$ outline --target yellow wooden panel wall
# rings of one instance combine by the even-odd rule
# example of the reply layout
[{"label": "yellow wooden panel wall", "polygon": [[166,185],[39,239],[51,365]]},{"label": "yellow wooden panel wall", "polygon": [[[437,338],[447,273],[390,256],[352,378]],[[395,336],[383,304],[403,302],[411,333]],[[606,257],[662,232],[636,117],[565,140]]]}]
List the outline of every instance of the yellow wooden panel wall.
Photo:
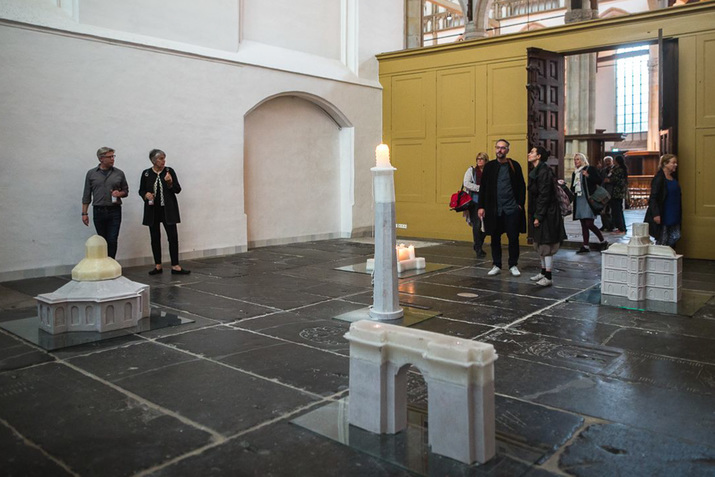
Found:
[{"label": "yellow wooden panel wall", "polygon": [[715,127],[715,80],[715,42],[715,34],[703,35],[698,37],[697,46],[697,93],[698,97],[697,106],[696,127]]}]

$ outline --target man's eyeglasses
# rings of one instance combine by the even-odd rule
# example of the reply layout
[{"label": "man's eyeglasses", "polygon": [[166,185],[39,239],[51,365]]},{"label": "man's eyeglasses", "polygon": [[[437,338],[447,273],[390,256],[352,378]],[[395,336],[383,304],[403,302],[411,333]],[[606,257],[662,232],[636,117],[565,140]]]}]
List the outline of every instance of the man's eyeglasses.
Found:
[{"label": "man's eyeglasses", "polygon": [[114,155],[107,155],[101,156],[104,158],[110,158],[112,159],[116,158],[116,154],[112,154]]},{"label": "man's eyeglasses", "polygon": [[496,146],[495,149],[500,150],[507,150],[510,148],[507,146]]}]

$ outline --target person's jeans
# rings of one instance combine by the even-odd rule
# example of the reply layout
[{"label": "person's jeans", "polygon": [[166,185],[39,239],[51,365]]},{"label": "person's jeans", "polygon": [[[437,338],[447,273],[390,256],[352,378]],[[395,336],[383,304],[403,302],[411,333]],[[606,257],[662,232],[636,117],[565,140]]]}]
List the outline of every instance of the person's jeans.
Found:
[{"label": "person's jeans", "polygon": [[101,236],[106,240],[108,249],[108,256],[112,258],[116,258],[117,247],[122,215],[121,206],[95,206],[93,209],[93,220],[97,234]]},{"label": "person's jeans", "polygon": [[506,232],[508,240],[508,248],[509,256],[508,260],[509,268],[517,265],[520,253],[519,240],[519,228],[520,224],[521,210],[508,215],[503,215],[496,218],[495,227],[491,236],[491,247],[493,260],[493,264],[501,269],[502,265],[501,235]]}]

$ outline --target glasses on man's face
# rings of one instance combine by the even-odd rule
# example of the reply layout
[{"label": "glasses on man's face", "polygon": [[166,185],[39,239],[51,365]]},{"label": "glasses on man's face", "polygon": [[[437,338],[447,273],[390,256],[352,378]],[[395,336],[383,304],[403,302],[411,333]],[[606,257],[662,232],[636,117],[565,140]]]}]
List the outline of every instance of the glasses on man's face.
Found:
[{"label": "glasses on man's face", "polygon": [[112,154],[114,155],[109,155],[101,156],[104,158],[114,159],[116,158],[116,154]]},{"label": "glasses on man's face", "polygon": [[498,150],[507,150],[509,149],[508,146],[496,146],[495,149]]}]

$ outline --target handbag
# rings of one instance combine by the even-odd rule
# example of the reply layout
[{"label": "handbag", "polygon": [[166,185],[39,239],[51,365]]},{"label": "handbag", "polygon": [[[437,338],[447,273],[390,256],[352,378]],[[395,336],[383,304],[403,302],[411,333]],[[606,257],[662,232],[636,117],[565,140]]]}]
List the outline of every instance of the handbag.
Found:
[{"label": "handbag", "polygon": [[559,207],[560,212],[562,216],[567,216],[572,214],[572,208],[571,204],[573,200],[573,195],[570,191],[565,184],[560,184],[554,176],[553,181],[554,185],[555,193]]},{"label": "handbag", "polygon": [[450,209],[457,212],[461,212],[466,210],[470,207],[473,202],[470,193],[466,192],[463,186],[460,190],[453,194],[452,194],[449,205]]},{"label": "handbag", "polygon": [[589,194],[588,201],[595,213],[600,213],[605,207],[608,203],[611,197],[607,190],[598,184],[593,194]]}]

